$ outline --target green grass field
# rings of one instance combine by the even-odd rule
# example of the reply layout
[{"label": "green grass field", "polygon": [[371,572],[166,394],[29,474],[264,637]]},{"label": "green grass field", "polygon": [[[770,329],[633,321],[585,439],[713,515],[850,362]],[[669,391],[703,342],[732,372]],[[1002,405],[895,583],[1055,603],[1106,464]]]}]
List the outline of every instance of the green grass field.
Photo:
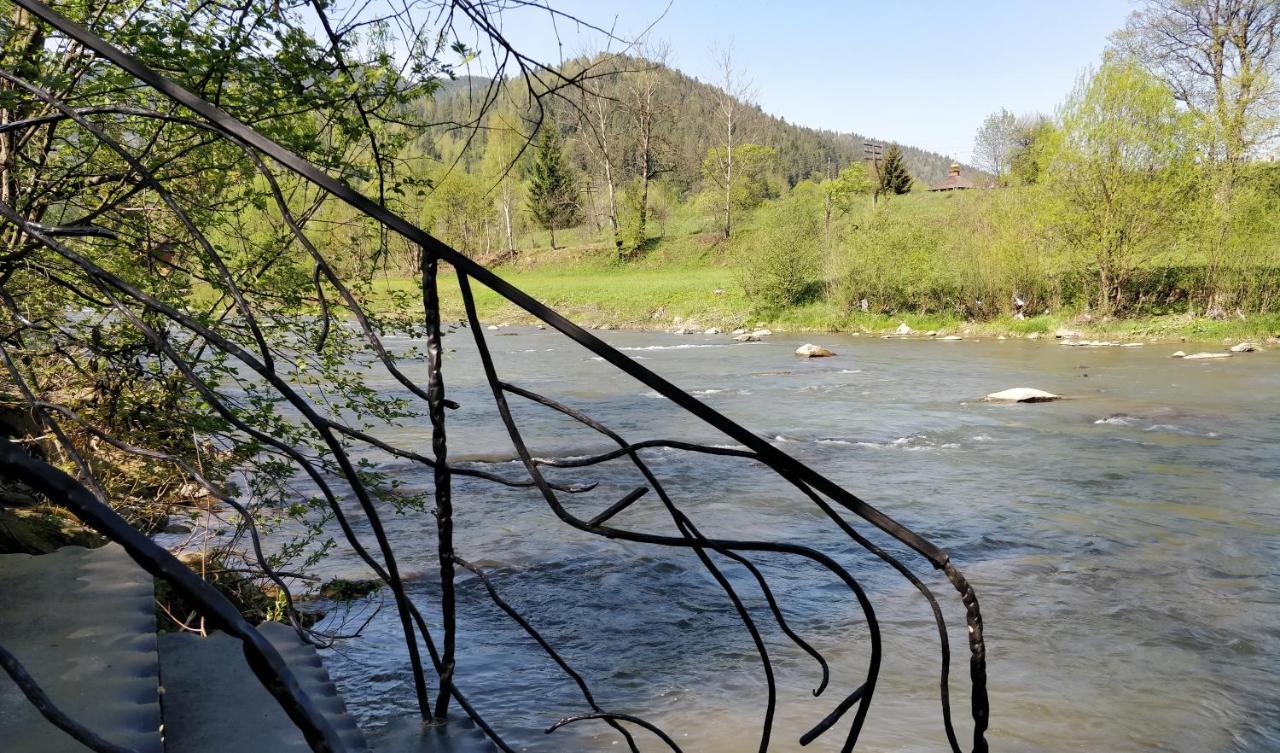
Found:
[{"label": "green grass field", "polygon": [[[606,248],[577,249],[563,254],[563,258],[496,268],[496,274],[583,326],[643,329],[666,329],[694,324],[701,328],[716,327],[726,331],[741,327],[766,326],[780,331],[890,333],[903,322],[918,331],[936,330],[939,334],[966,333],[977,336],[1024,336],[1034,333],[1050,335],[1060,328],[1075,330],[1094,338],[1166,340],[1260,340],[1280,334],[1280,315],[1272,314],[1217,320],[1174,315],[1082,322],[1077,311],[1067,311],[1020,320],[1007,317],[967,322],[955,316],[907,314],[898,316],[847,311],[830,301],[818,301],[780,310],[761,310],[746,297],[733,266],[709,254],[693,259],[660,259],[677,255],[660,243],[648,260],[624,265],[612,262]],[[486,288],[474,286],[480,318],[487,323],[530,323],[534,319]],[[442,308],[447,318],[462,319],[464,310],[452,273],[441,275]],[[385,278],[375,282],[375,306],[378,295],[399,291],[416,299],[419,283],[409,278]]]}]

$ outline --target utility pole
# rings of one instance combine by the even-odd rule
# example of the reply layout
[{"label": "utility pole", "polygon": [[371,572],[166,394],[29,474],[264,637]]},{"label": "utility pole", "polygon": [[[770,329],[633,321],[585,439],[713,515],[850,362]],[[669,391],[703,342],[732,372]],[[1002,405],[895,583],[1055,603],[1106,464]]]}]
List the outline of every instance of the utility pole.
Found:
[{"label": "utility pole", "polygon": [[871,169],[875,177],[875,187],[873,191],[873,205],[877,202],[881,189],[882,184],[881,179],[880,166],[883,159],[883,145],[875,142],[864,142],[864,161],[870,163]]}]

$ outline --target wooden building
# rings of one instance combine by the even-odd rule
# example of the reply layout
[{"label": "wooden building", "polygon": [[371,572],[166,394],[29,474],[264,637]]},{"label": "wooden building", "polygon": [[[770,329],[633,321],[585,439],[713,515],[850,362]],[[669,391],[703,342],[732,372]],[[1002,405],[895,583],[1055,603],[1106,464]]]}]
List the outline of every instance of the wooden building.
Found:
[{"label": "wooden building", "polygon": [[957,163],[952,163],[950,167],[948,177],[943,181],[930,187],[929,191],[945,191],[966,190],[976,188],[975,184],[969,179],[961,175],[961,166]]}]

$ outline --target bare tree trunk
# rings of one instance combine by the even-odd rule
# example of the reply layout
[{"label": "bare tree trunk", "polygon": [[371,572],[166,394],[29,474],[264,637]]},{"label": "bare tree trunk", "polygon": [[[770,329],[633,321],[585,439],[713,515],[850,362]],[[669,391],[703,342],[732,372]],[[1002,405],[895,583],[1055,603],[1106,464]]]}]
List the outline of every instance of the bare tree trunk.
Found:
[{"label": "bare tree trunk", "polygon": [[608,215],[614,239],[616,249],[620,254],[622,245],[619,228],[615,188],[613,178],[612,161],[609,149],[608,131],[609,119],[606,112],[605,99],[597,98],[598,119],[600,130],[601,161],[605,180],[608,206]]},{"label": "bare tree trunk", "polygon": [[739,72],[734,66],[732,48],[720,52],[720,63],[722,78],[722,90],[720,96],[720,113],[724,120],[724,139],[723,144],[725,149],[724,176],[724,190],[725,194],[723,234],[726,239],[731,238],[733,227],[732,184],[734,176],[734,161],[733,157],[736,128],[736,112],[741,100],[748,100],[751,95],[749,83],[741,81]]},{"label": "bare tree trunk", "polygon": [[732,231],[732,191],[733,169],[733,107],[731,103],[727,108],[726,131],[726,168],[725,191],[725,211],[724,238],[730,239]]},{"label": "bare tree trunk", "polygon": [[[663,159],[659,154],[664,140],[656,131],[657,125],[665,109],[659,101],[657,95],[660,79],[653,70],[645,70],[634,74],[629,79],[629,96],[627,104],[635,134],[636,144],[636,172],[640,182],[640,186],[634,247],[639,247],[647,241],[648,206],[652,180],[661,172]],[[666,63],[668,52],[665,46],[644,48],[640,53],[653,69]]]},{"label": "bare tree trunk", "polygon": [[[599,164],[605,185],[607,216],[617,252],[621,253],[622,242],[618,221],[614,170],[611,137],[611,131],[614,120],[612,107],[614,99],[603,92],[589,91],[583,86],[580,90],[584,103],[579,109],[581,115],[579,123],[586,127],[581,129],[590,136],[587,141],[594,156]],[[601,77],[602,87],[608,79]]]},{"label": "bare tree trunk", "polygon": [[504,178],[502,188],[502,207],[508,257],[512,259],[516,258],[516,251],[515,247],[512,214],[512,192],[507,178]]},{"label": "bare tree trunk", "polygon": [[824,197],[824,248],[830,251],[830,244],[831,226],[833,217],[834,205],[833,199],[829,194]]}]

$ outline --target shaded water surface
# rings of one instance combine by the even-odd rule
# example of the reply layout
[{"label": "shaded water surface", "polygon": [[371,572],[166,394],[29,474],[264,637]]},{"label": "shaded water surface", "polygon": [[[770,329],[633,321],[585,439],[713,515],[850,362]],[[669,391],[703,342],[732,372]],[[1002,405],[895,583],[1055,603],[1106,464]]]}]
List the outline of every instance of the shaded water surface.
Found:
[{"label": "shaded water surface", "polygon": [[[987,628],[993,751],[1276,751],[1280,742],[1280,353],[1265,352],[1216,361],[1170,361],[1172,346],[1088,350],[1024,341],[925,342],[810,335],[837,355],[807,362],[792,355],[801,339],[777,335],[760,344],[732,344],[727,337],[608,332],[603,338],[945,548],[978,591]],[[610,541],[573,531],[558,521],[538,494],[455,478],[458,553],[491,573],[495,586],[589,679],[603,707],[656,721],[688,751],[744,752],[758,747],[766,688],[754,646],[718,585],[689,552]],[[864,554],[782,480],[741,460],[653,450],[644,456],[705,534],[805,543],[834,556],[865,584],[885,633],[885,667],[859,749],[907,752],[946,749],[937,707],[938,640],[927,604],[904,580]],[[722,562],[761,628],[777,669],[779,712],[773,750],[800,750],[797,738],[861,683],[868,652],[866,622],[846,589],[828,573],[801,560],[771,555],[754,558],[770,580],[792,627],[832,661],[831,688],[815,700],[819,667],[782,635],[748,572]],[[621,750],[620,737],[596,721],[547,736],[541,731],[559,717],[587,709],[575,687],[487,597],[477,580],[460,577],[459,683],[476,705],[524,750]],[[730,444],[665,401],[553,332],[510,328],[485,332],[504,378],[583,409],[631,439],[674,438]],[[412,711],[411,687],[393,610],[387,604],[358,639],[343,642],[327,659],[354,710],[372,727]],[[468,331],[448,335],[447,393],[463,407],[448,414],[451,458],[511,461],[514,452],[496,416]],[[416,599],[435,616],[435,522],[423,513],[390,517],[389,526]],[[529,403],[512,404],[535,456],[573,457],[611,449],[601,437]],[[944,602],[954,655],[951,687],[961,739],[967,741],[967,652],[959,599],[927,563],[907,557]],[[597,491],[565,500],[586,519],[642,482],[635,470],[620,464],[553,473],[554,480],[600,482]],[[632,529],[675,534],[659,500],[650,493],[613,522]],[[1039,387],[1071,398],[1055,403],[1011,406],[982,403],[981,395],[1013,386]],[[430,428],[424,423],[387,431],[397,442],[430,454]],[[391,466],[410,488],[429,488],[430,476],[411,466]],[[848,719],[805,750],[840,750]],[[340,555],[327,565],[351,576],[361,569]],[[376,372],[368,378],[382,391],[400,387]],[[642,750],[664,749],[639,730]],[[498,469],[518,477],[523,467],[509,461]],[[425,382],[424,365],[414,361],[408,372]]]}]

